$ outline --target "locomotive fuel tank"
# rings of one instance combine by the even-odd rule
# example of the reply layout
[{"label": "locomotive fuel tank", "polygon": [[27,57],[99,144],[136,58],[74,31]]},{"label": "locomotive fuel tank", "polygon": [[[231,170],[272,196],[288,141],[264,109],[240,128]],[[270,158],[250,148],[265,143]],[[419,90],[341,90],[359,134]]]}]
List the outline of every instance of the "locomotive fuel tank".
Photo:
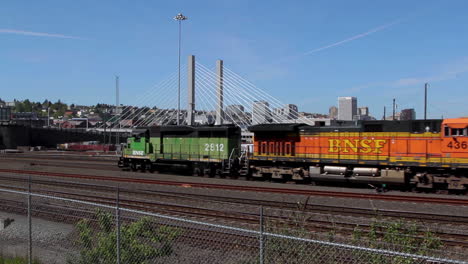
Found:
[{"label": "locomotive fuel tank", "polygon": [[347,172],[347,167],[341,166],[324,166],[324,172],[327,174],[341,175],[345,175]]},{"label": "locomotive fuel tank", "polygon": [[376,177],[374,176],[379,176],[379,169],[377,168],[371,168],[355,167],[357,168],[353,168],[353,176],[371,176]]}]

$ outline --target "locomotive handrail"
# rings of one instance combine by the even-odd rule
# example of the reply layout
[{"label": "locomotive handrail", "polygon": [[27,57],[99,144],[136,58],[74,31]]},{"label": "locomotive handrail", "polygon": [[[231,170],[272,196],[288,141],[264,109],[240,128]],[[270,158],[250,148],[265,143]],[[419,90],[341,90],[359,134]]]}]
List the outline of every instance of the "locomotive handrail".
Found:
[{"label": "locomotive handrail", "polygon": [[233,148],[231,151],[230,155],[229,156],[229,164],[230,166],[230,161],[234,152],[237,148]]}]

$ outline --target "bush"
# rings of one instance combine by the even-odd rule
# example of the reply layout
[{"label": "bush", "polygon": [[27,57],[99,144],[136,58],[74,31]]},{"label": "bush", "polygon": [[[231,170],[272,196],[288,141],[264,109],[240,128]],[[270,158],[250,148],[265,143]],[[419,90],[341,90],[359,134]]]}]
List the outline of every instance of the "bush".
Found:
[{"label": "bush", "polygon": [[[180,233],[179,229],[164,226],[160,226],[155,223],[148,217],[144,217],[137,221],[126,224],[122,224],[120,230],[120,249],[121,263],[132,264],[136,263],[143,264],[154,258],[165,256],[172,254],[172,242],[178,237]],[[77,223],[76,227],[79,233],[79,237],[77,242],[80,248],[80,254],[78,260],[69,260],[69,263],[86,264],[92,263],[109,264],[115,264],[117,260],[117,238],[115,222],[112,214],[98,210],[96,214],[97,224],[93,225],[90,220],[81,220]]]}]

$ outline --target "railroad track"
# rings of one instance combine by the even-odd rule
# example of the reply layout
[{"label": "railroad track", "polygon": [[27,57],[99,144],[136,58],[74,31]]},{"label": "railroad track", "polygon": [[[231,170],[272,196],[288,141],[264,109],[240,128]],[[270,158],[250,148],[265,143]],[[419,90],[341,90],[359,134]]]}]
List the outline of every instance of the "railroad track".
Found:
[{"label": "railroad track", "polygon": [[63,156],[58,156],[53,158],[49,157],[19,156],[14,157],[8,156],[1,156],[0,154],[1,159],[0,160],[1,163],[5,163],[18,162],[19,159],[22,162],[27,162],[32,166],[43,166],[48,167],[67,168],[84,169],[82,168],[90,169],[108,171],[121,171],[116,165],[117,161],[116,159],[108,160],[99,160],[88,158],[79,158]]},{"label": "railroad track", "polygon": [[[180,228],[182,231],[177,238],[177,243],[184,243],[195,249],[198,248],[202,250],[207,247],[219,250],[222,252],[226,251],[232,254],[251,254],[254,256],[258,255],[259,237],[255,235],[242,233],[235,231],[225,231],[215,230],[201,226],[188,228],[182,224],[161,222],[155,220],[153,224],[161,224],[175,228]],[[58,218],[62,221],[67,223],[74,224],[80,219],[87,219],[91,221],[96,221],[93,210],[80,210],[77,212],[76,208],[71,208],[67,206],[47,205],[43,206],[34,207],[33,216],[44,218],[54,221]],[[357,260],[352,256],[339,254],[331,257],[339,262],[344,260],[354,262]],[[13,206],[20,212],[27,213],[23,210],[25,203],[20,202],[14,201]],[[136,217],[122,216],[122,222],[130,222],[138,220]],[[8,209],[9,203],[1,199],[0,210]],[[282,239],[276,243],[283,243]]]},{"label": "railroad track", "polygon": [[377,194],[345,192],[314,190],[306,190],[266,187],[257,187],[245,185],[234,185],[192,182],[184,181],[175,181],[135,178],[108,176],[101,176],[53,172],[49,172],[28,170],[6,169],[0,169],[0,173],[10,173],[32,175],[51,177],[70,178],[103,181],[107,181],[119,183],[128,183],[149,184],[169,186],[216,189],[226,190],[243,191],[266,193],[289,194],[311,196],[320,196],[342,198],[347,198],[373,200],[378,200],[402,202],[427,203],[453,205],[468,206],[468,199],[429,197],[385,194]]},{"label": "railroad track", "polygon": [[[221,224],[232,223],[240,223],[245,227],[252,229],[258,229],[258,225],[260,221],[259,215],[250,213],[226,212],[182,205],[168,205],[163,203],[138,201],[132,200],[120,199],[120,205],[125,208],[132,209],[184,218]],[[94,221],[93,217],[94,213],[93,209],[86,210],[72,206],[53,205],[49,202],[39,206],[34,206],[34,211],[36,216],[46,216],[47,219],[64,221],[75,224],[78,219],[86,219]],[[352,224],[345,222],[334,221],[333,223],[326,221],[321,221],[314,219],[310,219],[303,224],[301,228],[313,234],[325,234],[330,232],[334,232],[342,237],[351,236],[355,230],[356,224]],[[65,192],[45,191],[41,191],[38,193],[49,195],[108,205],[115,206],[115,199],[106,197],[64,193]],[[435,232],[446,246],[468,248],[467,235],[448,234],[440,232]],[[26,214],[26,203],[8,199],[0,199],[1,202],[0,209],[19,213]],[[281,227],[295,228],[295,224],[289,223],[290,218],[270,215],[266,217],[267,221],[277,223],[281,222]],[[226,240],[215,240],[217,242],[236,247],[243,247],[246,245],[239,242],[239,235],[234,236],[230,235]],[[359,226],[361,231],[370,231],[370,224],[360,224]],[[226,235],[222,232],[216,232],[218,236],[224,237]],[[9,209],[12,203],[14,204],[13,210]],[[208,238],[212,236],[211,235],[202,234]],[[382,230],[375,233],[382,235]],[[136,220],[128,218],[127,221]],[[325,236],[326,235],[322,235],[322,240]]]},{"label": "railroad track", "polygon": [[[122,196],[119,203],[124,207],[132,209],[172,215],[177,217],[188,218],[222,224],[234,224],[254,229],[258,228],[259,220],[258,210],[249,212],[243,212],[197,207],[170,203],[159,202],[161,194],[145,191],[138,191],[121,188],[120,192]],[[115,205],[115,188],[79,183],[60,182],[40,180],[35,180],[31,183],[38,185],[60,186],[70,188],[76,188],[89,191],[92,190],[101,195],[93,195],[89,193],[70,193],[70,191],[56,191],[48,190],[39,192],[48,195],[68,198],[110,205]],[[336,232],[343,236],[351,236],[357,225],[363,231],[369,231],[372,223],[367,221],[357,223],[344,219],[332,221],[308,217],[307,221],[304,221],[302,228],[314,233],[319,233]],[[468,248],[468,239],[466,234],[461,234],[447,230],[435,230],[435,232],[447,246],[455,246]],[[272,223],[281,223],[281,227],[295,227],[291,222],[291,218],[286,214],[267,214],[266,219]],[[188,195],[184,198],[193,199],[194,198],[206,201],[227,203],[227,200],[219,201],[215,196],[203,196],[203,200],[199,195]],[[424,216],[434,220],[442,215],[433,215],[412,213],[412,217],[416,220],[422,220]],[[462,224],[467,222],[468,217],[451,217],[445,221],[456,222]],[[293,208],[298,205],[292,203],[286,203],[279,205],[276,202],[276,208],[285,209],[287,206]],[[374,212],[369,214],[368,210],[364,210],[358,214],[372,217]],[[342,214],[341,210],[348,208],[343,207],[337,207],[333,209],[339,209],[336,214]],[[330,208],[322,208],[321,211],[330,214]],[[104,191],[110,191],[112,195],[102,196]],[[238,203],[244,204],[246,199],[234,200]],[[175,196],[164,191],[163,196]],[[318,206],[316,205],[312,212],[316,215]],[[13,179],[6,177],[0,177],[4,181]],[[408,213],[409,212],[399,212],[398,217]],[[153,195],[152,199],[145,198],[149,194]],[[249,200],[249,203],[256,202],[262,201]],[[24,179],[15,179],[18,181],[24,181]],[[353,208],[355,214],[358,208]],[[125,197],[132,197],[132,199],[124,198]],[[178,199],[182,196],[177,195]],[[404,217],[407,219],[411,217]]]},{"label": "railroad track", "polygon": [[27,154],[21,153],[19,154],[0,154],[0,157],[5,159],[9,158],[18,159],[32,159],[53,160],[51,161],[60,160],[67,160],[86,161],[91,162],[100,161],[104,161],[113,162],[117,161],[119,156],[115,155],[93,155],[71,154],[56,153],[46,154],[40,154],[36,153],[32,154]]},{"label": "railroad track", "polygon": [[[262,206],[265,208],[272,208],[282,210],[301,210],[309,213],[338,214],[343,216],[372,217],[376,217],[380,218],[387,217],[398,218],[416,221],[423,221],[426,223],[441,223],[460,224],[464,225],[468,224],[468,217],[431,213],[424,213],[407,211],[383,209],[374,209],[358,207],[341,206],[320,204],[315,204],[308,199],[302,205],[298,205],[298,203],[282,201],[282,202],[255,199],[227,197],[194,193],[186,194],[175,191],[158,191],[143,189],[132,189],[119,187],[120,194],[125,194],[130,197],[135,197],[139,196],[145,199],[152,200],[171,199],[185,202],[196,201],[203,203],[207,202],[228,205],[239,205],[243,207],[247,205],[257,207]],[[117,189],[106,185],[102,185],[83,183],[64,181],[66,182],[35,179],[31,181],[34,184],[78,189],[78,191],[85,190],[93,190],[100,193],[109,192],[110,196],[114,195]],[[8,181],[25,182],[25,178],[8,177],[0,176],[0,180]],[[69,194],[69,192],[65,192],[61,194]],[[111,200],[116,198],[110,198]]]}]

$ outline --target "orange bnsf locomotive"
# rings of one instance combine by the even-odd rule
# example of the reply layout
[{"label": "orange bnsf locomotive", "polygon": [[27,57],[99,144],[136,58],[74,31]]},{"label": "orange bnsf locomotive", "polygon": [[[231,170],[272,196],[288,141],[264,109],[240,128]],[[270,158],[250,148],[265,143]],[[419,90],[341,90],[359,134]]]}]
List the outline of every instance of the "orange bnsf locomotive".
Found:
[{"label": "orange bnsf locomotive", "polygon": [[252,177],[274,179],[302,181],[331,181],[412,186],[417,188],[440,189],[463,191],[468,188],[468,117],[457,119],[396,121],[362,121],[351,124],[343,122],[335,126],[312,126],[301,124],[270,124],[256,125],[249,128],[254,134],[254,150],[249,155],[249,168]]}]

